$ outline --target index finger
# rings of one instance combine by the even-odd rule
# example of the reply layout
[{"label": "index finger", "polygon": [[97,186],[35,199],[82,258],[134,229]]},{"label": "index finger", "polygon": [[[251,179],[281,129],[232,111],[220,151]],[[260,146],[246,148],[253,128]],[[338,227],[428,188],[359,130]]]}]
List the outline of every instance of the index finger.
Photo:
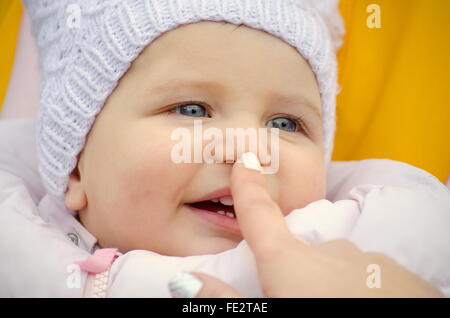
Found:
[{"label": "index finger", "polygon": [[253,152],[248,152],[243,154],[240,160],[234,164],[231,179],[231,189],[235,213],[239,227],[244,238],[248,243],[256,258],[266,257],[274,254],[282,246],[291,242],[294,237],[288,228],[281,210],[277,204],[272,199],[268,191],[267,180],[266,176],[261,173],[261,166],[257,156]]}]

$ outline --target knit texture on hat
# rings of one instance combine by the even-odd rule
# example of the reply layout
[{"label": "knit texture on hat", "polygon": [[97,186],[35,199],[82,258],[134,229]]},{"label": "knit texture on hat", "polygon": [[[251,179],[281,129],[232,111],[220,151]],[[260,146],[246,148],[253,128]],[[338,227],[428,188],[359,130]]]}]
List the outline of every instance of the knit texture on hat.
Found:
[{"label": "knit texture on hat", "polygon": [[[33,23],[33,28],[40,52],[40,64],[43,81],[41,87],[41,99],[37,115],[36,129],[38,165],[40,175],[48,193],[63,201],[70,174],[77,165],[77,156],[82,150],[96,116],[101,110],[105,102],[133,61],[146,46],[162,34],[184,24],[194,23],[203,20],[228,22],[237,25],[241,24],[268,32],[293,46],[309,63],[316,76],[321,96],[325,153],[325,162],[330,162],[335,128],[335,101],[338,88],[337,81],[336,50],[339,46],[343,32],[343,24],[337,8],[337,0],[24,0]],[[80,19],[76,21],[76,11]]]}]

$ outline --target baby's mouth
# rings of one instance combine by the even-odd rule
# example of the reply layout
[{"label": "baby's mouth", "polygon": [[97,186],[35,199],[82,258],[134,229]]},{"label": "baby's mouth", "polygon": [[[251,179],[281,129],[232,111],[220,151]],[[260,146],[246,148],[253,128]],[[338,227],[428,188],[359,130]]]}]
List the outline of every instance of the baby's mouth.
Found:
[{"label": "baby's mouth", "polygon": [[184,203],[188,208],[203,220],[217,228],[224,230],[240,237],[242,237],[234,209],[234,204],[230,188],[227,187],[216,190],[194,202]]},{"label": "baby's mouth", "polygon": [[204,210],[212,212],[231,218],[236,218],[233,203],[231,196],[225,196],[217,199],[214,199],[190,203],[188,205],[198,209]]}]

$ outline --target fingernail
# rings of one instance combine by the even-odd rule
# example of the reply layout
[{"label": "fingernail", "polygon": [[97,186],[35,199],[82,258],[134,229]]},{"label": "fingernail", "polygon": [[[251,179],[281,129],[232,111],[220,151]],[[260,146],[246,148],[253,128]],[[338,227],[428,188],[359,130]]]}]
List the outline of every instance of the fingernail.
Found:
[{"label": "fingernail", "polygon": [[241,158],[241,162],[243,162],[245,167],[249,169],[250,169],[262,172],[261,171],[261,166],[258,158],[254,153],[250,152],[247,152],[243,154]]},{"label": "fingernail", "polygon": [[202,287],[203,284],[201,280],[190,274],[186,272],[178,272],[169,280],[168,287],[170,292],[174,298],[192,298],[196,296]]}]

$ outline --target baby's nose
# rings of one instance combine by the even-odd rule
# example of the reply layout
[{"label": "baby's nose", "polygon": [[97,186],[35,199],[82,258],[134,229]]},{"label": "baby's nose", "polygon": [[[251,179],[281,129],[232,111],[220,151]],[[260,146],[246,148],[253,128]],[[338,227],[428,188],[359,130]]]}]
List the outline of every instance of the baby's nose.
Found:
[{"label": "baby's nose", "polygon": [[270,139],[270,133],[267,129],[267,127],[260,127],[256,125],[252,125],[250,128],[248,124],[244,128],[235,126],[233,127],[228,127],[223,130],[224,137],[221,149],[223,149],[222,156],[222,162],[230,164],[237,162],[244,153],[249,152],[256,154],[261,162],[265,162],[265,157],[261,159],[261,155],[267,153],[269,147],[268,139]]}]

